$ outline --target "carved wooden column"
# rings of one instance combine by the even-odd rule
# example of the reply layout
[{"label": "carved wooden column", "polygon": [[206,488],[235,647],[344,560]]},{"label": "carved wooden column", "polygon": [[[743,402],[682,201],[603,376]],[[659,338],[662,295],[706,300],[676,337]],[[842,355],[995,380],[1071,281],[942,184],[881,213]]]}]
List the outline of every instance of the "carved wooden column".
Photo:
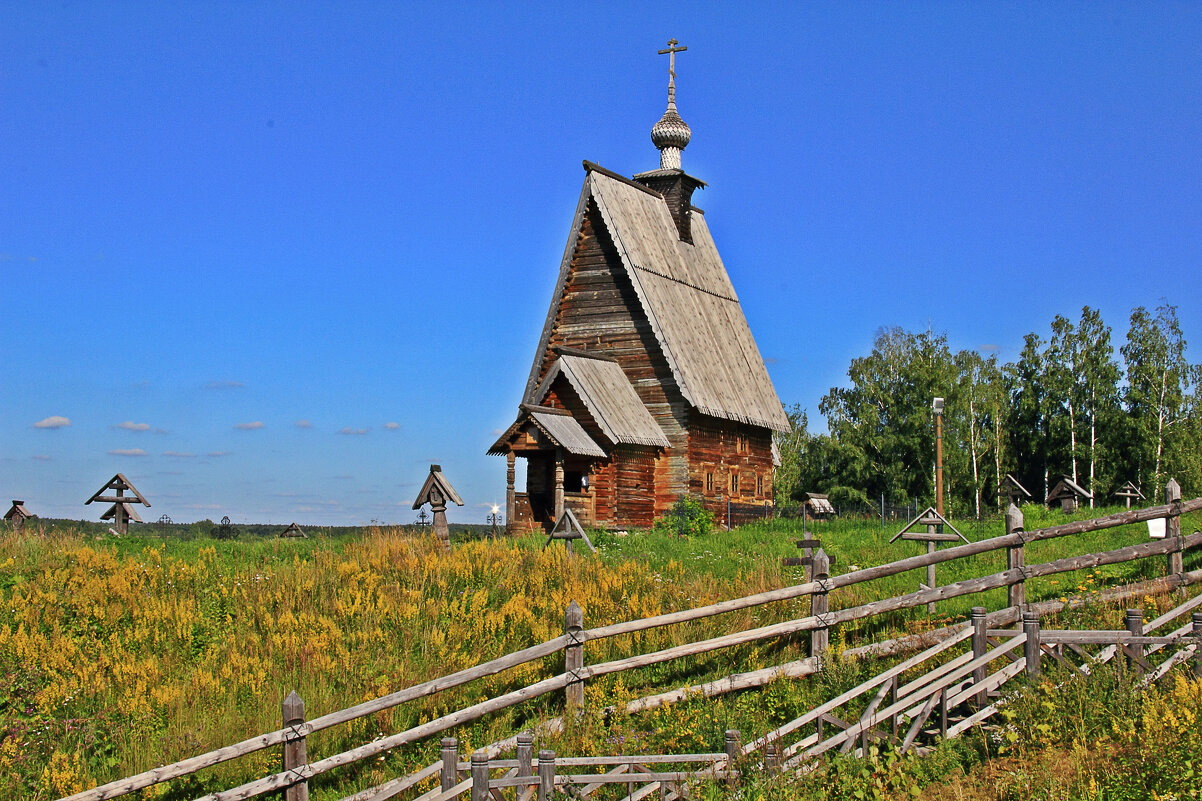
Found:
[{"label": "carved wooden column", "polygon": [[556,457],[554,473],[554,522],[557,523],[564,513],[564,454],[562,449],[556,450]]},{"label": "carved wooden column", "polygon": [[515,455],[512,450],[506,452],[507,466],[506,479],[507,483],[505,525],[507,531],[513,531],[516,525],[515,459]]}]

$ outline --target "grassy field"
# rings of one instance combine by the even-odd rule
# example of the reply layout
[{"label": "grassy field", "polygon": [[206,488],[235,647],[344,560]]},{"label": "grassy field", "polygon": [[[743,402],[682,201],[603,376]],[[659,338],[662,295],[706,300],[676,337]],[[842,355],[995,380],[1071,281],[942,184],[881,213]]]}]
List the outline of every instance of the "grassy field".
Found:
[{"label": "grassy field", "polygon": [[[778,521],[684,540],[659,534],[595,535],[600,556],[568,558],[562,548],[541,550],[542,538],[458,541],[452,553],[441,553],[432,539],[396,529],[304,540],[137,538],[97,540],[68,526],[0,536],[0,793],[46,800],[279,727],[281,697],[296,688],[314,717],[562,634],[564,608],[574,598],[585,610],[587,627],[638,618],[796,583],[801,571],[780,566],[780,556],[796,555],[797,525]],[[785,682],[707,703],[694,701],[628,718],[602,719],[599,709],[632,697],[806,656],[805,638],[749,646],[589,682],[587,717],[546,743],[566,754],[717,749],[727,727],[757,734],[883,668],[882,663],[845,663],[807,681]],[[563,658],[549,659],[309,738],[311,755],[328,755],[560,671]],[[806,614],[809,601],[801,600],[588,645],[587,660],[592,663]],[[887,543],[897,527],[882,529],[879,522],[832,521],[810,525],[836,559],[835,574],[922,552],[918,542]],[[935,627],[962,618],[971,605],[1003,606],[1005,593],[945,601],[935,618],[915,609],[832,632],[834,650],[900,633]],[[313,782],[313,800],[335,799],[436,759],[433,741]],[[1082,593],[1163,573],[1163,557],[1029,583],[1029,600]],[[189,798],[263,774],[279,760],[274,749],[151,792],[144,797]],[[457,732],[464,752],[560,713],[560,696],[517,707]],[[1146,528],[1133,526],[1030,545],[1028,564],[1146,541]],[[832,609],[915,590],[925,575],[914,572],[838,591],[831,596]],[[939,567],[939,584],[1004,569],[1004,554],[990,554]],[[956,523],[972,541],[1002,533],[1001,521]],[[1028,506],[1027,529],[1065,521],[1064,516]],[[1121,609],[1100,609],[1095,613],[1117,628]],[[1202,521],[1187,518],[1183,528],[1192,532]],[[1148,598],[1149,612],[1169,602]]]}]

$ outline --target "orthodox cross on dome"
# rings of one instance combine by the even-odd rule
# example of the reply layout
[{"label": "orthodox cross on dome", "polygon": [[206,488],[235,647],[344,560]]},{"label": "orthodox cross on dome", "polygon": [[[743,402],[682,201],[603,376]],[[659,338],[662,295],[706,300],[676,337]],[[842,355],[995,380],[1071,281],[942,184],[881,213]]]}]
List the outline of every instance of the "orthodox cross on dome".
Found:
[{"label": "orthodox cross on dome", "polygon": [[687,47],[678,45],[677,39],[669,39],[668,48],[658,51],[658,55],[668,54],[670,58],[669,71],[668,104],[665,113],[653,127],[651,134],[653,143],[660,151],[660,169],[681,169],[681,152],[691,139],[691,130],[679,115],[676,107],[675,92],[675,53],[687,51]]},{"label": "orthodox cross on dome", "polygon": [[675,88],[674,83],[675,75],[675,54],[678,52],[683,52],[687,50],[687,46],[678,46],[678,41],[673,38],[668,41],[668,48],[657,51],[661,55],[668,54],[670,58],[669,73],[669,106],[675,106]]}]

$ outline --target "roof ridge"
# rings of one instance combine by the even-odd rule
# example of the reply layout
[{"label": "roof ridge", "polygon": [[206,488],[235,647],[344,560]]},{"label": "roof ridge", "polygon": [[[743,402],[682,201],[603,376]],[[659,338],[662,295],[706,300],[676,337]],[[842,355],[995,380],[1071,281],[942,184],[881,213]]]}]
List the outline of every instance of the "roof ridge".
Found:
[{"label": "roof ridge", "polygon": [[591,161],[584,160],[583,165],[586,172],[597,172],[605,176],[645,192],[661,200],[665,199],[661,193],[632,179],[607,169]]}]

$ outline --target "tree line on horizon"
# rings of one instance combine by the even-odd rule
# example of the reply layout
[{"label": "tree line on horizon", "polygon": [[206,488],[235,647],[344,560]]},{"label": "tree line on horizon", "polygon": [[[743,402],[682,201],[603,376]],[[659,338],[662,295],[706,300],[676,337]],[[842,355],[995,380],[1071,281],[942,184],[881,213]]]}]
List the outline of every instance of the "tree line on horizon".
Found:
[{"label": "tree line on horizon", "polygon": [[851,360],[847,387],[833,387],[818,405],[829,433],[811,433],[806,410],[795,404],[788,412],[792,430],[775,435],[781,458],[776,480],[777,501],[803,500],[806,492],[827,493],[835,504],[934,503],[935,420],[932,399],[944,397],[943,450],[945,505],[951,514],[981,516],[999,509],[998,481],[1010,473],[1040,502],[1063,475],[1093,493],[1093,505],[1113,505],[1115,491],[1129,480],[1152,502],[1163,502],[1163,487],[1170,476],[1178,480],[1186,498],[1202,492],[1202,365],[1189,363],[1176,307],[1166,302],[1152,312],[1141,306],[1131,312],[1125,340],[1116,353],[1111,330],[1097,310],[1085,306],[1076,322],[1057,314],[1047,334],[1027,333],[1018,359],[1000,364],[996,356],[967,350],[952,353],[944,333],[887,328],[877,332],[870,354]]}]

